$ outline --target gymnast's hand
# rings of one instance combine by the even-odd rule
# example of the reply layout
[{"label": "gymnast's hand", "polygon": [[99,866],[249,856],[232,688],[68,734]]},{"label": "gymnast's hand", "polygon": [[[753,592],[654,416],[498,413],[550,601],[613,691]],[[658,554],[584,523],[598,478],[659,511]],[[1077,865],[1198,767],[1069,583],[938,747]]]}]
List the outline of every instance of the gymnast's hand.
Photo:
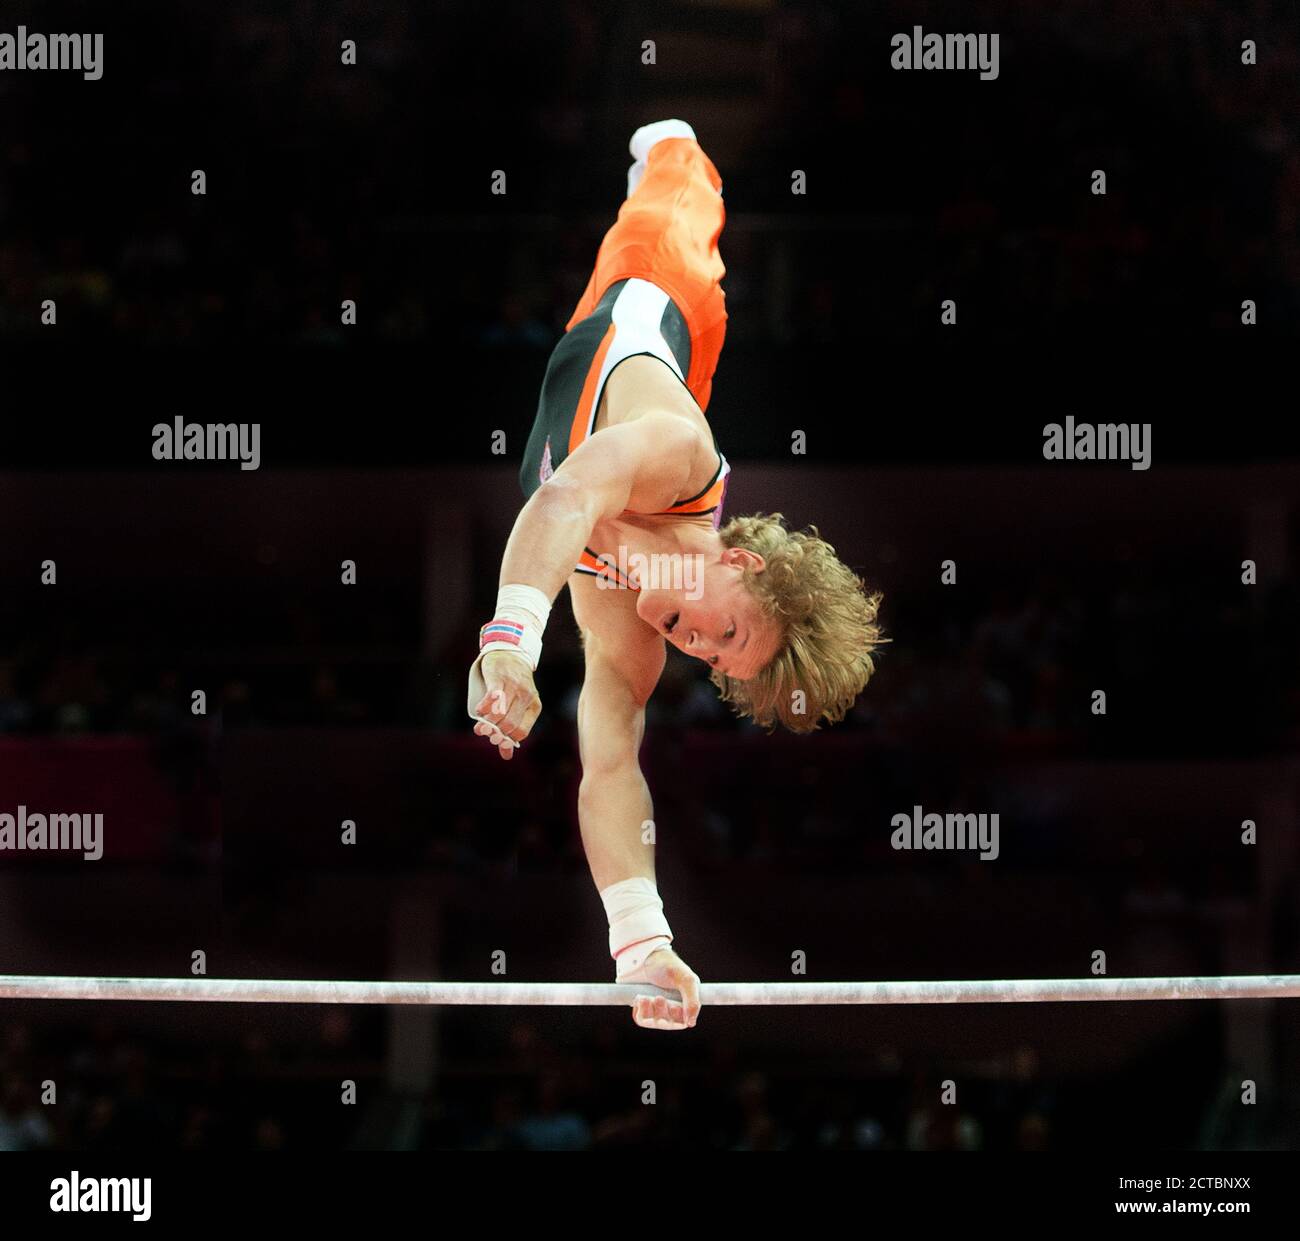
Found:
[{"label": "gymnast's hand", "polygon": [[483,657],[480,669],[486,691],[474,710],[474,715],[484,717],[476,723],[474,730],[477,735],[489,737],[505,761],[511,759],[516,745],[527,737],[540,713],[542,704],[534,683],[532,671],[524,659],[505,651],[491,651]]},{"label": "gymnast's hand", "polygon": [[695,1027],[701,1007],[699,976],[670,948],[664,947],[650,954],[639,968],[618,980],[623,983],[645,982],[663,989],[678,991],[683,999],[679,1002],[660,996],[637,996],[633,1004],[633,1020],[640,1026],[653,1029],[673,1030]]}]

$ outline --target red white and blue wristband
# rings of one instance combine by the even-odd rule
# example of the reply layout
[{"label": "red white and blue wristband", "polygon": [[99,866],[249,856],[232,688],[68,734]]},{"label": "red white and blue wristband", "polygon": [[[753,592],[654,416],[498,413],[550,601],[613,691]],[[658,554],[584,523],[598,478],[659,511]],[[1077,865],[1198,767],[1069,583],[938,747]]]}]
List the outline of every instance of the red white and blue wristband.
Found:
[{"label": "red white and blue wristband", "polygon": [[522,646],[527,628],[521,623],[504,618],[496,618],[481,627],[479,645],[481,650],[490,645],[498,643],[504,643],[518,648]]},{"label": "red white and blue wristband", "polygon": [[542,649],[542,635],[552,606],[543,592],[534,587],[517,584],[509,584],[500,588],[494,618],[480,628],[479,653],[470,671],[467,709],[471,719],[482,720],[475,710],[486,691],[481,669],[483,657],[492,651],[505,651],[523,658],[534,671],[538,665]]}]

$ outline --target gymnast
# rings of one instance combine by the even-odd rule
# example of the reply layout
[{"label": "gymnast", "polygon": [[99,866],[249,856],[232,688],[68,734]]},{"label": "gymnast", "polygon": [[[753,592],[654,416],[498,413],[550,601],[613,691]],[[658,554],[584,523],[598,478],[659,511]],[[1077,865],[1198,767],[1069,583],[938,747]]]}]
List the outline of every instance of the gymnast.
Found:
[{"label": "gymnast", "polygon": [[635,1023],[653,1029],[687,1029],[699,1019],[700,979],[676,953],[655,880],[651,796],[638,761],[647,704],[665,665],[667,644],[710,665],[710,679],[734,711],[771,730],[779,723],[798,734],[841,720],[873,673],[878,601],[816,531],[790,531],[779,513],[721,520],[729,469],[705,417],[727,320],[718,241],[725,219],[720,176],[685,122],[667,119],[641,128],[632,137],[627,199],[602,243],[589,284],[548,364],[520,475],[525,497],[502,557],[497,608],[480,633],[480,651],[470,673],[468,712],[504,760],[526,739],[542,708],[533,679],[552,602],[566,582],[583,644],[585,670],[578,710],[581,834],[592,876],[605,907],[617,982],[653,984],[682,998],[640,996],[632,1006]]}]

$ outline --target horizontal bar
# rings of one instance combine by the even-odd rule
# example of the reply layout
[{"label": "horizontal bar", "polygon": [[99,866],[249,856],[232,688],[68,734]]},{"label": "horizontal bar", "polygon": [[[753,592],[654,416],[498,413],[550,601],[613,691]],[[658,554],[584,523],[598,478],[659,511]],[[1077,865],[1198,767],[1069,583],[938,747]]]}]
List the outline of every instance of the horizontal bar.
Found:
[{"label": "horizontal bar", "polygon": [[[0,975],[0,999],[23,999],[518,1006],[616,1006],[630,1004],[637,995],[677,996],[648,985],[560,983],[286,980],[224,979],[202,977],[138,978]],[[1193,977],[1037,979],[955,981],[705,983],[700,990],[703,1004],[717,1006],[1002,1003],[1300,998],[1300,974]]]}]

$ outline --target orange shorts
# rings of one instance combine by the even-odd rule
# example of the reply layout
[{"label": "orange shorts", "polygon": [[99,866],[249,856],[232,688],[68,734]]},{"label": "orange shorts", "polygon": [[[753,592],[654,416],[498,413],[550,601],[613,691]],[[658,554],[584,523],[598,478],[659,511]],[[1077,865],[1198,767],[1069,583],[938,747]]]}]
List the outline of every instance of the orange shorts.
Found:
[{"label": "orange shorts", "polygon": [[670,296],[685,319],[690,337],[690,366],[684,381],[702,410],[706,410],[711,396],[712,381],[723,345],[727,315],[721,282],[726,272],[717,245],[725,220],[721,177],[696,140],[680,137],[663,139],[650,149],[641,183],[620,209],[617,220],[603,239],[592,276],[566,330],[591,315],[604,292],[619,279],[638,278],[654,284]]}]

